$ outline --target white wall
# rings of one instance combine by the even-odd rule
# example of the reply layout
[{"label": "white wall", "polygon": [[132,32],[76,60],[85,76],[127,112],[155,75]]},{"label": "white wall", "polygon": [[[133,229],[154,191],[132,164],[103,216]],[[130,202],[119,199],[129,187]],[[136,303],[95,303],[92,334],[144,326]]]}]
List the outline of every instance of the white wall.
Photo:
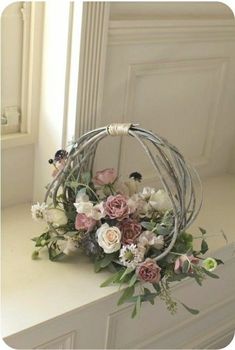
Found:
[{"label": "white wall", "polygon": [[28,202],[32,200],[33,182],[34,151],[34,145],[28,145],[20,147],[16,148],[10,148],[2,151],[1,177],[2,195],[2,206],[6,207],[7,206],[13,205],[24,202]]}]

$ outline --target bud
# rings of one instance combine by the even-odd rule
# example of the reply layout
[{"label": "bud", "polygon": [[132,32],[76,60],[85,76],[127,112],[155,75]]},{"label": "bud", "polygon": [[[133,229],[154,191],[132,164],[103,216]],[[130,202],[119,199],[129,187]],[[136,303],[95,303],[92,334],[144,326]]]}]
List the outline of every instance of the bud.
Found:
[{"label": "bud", "polygon": [[215,259],[209,257],[205,259],[202,264],[205,269],[210,272],[214,271],[216,269],[217,265],[217,263]]},{"label": "bud", "polygon": [[39,256],[39,251],[35,250],[32,254],[32,256],[31,256],[33,260],[36,260]]}]

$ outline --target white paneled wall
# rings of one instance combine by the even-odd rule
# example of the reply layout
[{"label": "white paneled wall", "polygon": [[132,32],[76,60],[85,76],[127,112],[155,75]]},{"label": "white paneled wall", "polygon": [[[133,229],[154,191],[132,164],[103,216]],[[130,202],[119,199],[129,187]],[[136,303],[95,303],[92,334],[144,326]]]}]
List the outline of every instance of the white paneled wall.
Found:
[{"label": "white paneled wall", "polygon": [[[199,171],[202,176],[208,176],[226,172],[230,166],[235,135],[234,124],[235,107],[234,92],[235,70],[235,43],[234,20],[231,11],[225,6],[221,4],[194,4],[183,7],[183,5],[144,4],[114,3],[111,7],[111,19],[109,23],[105,78],[103,89],[102,117],[98,121],[98,125],[121,121],[126,122],[139,122],[142,126],[153,130],[166,138],[178,147]],[[139,150],[138,146],[131,140],[126,138],[122,140],[110,140],[100,147],[100,156],[97,163],[100,167],[112,165],[118,167],[120,172],[127,174],[136,169],[141,170],[147,181],[153,181],[153,176],[151,166]]]}]

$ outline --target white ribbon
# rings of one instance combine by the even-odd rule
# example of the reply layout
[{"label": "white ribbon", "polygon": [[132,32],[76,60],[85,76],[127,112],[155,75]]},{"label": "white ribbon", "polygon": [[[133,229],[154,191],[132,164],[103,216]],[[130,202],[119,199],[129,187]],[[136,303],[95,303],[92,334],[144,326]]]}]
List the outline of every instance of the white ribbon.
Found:
[{"label": "white ribbon", "polygon": [[129,130],[132,124],[130,123],[112,123],[114,124],[110,124],[107,128],[107,131],[109,135],[113,136],[117,136],[128,135]]}]

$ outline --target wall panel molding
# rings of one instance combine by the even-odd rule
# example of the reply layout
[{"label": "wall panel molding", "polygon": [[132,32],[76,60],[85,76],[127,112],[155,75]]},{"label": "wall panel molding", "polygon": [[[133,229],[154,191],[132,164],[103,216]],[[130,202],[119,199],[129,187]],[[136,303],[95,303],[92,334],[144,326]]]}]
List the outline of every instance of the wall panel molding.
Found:
[{"label": "wall panel molding", "polygon": [[48,342],[38,346],[34,349],[75,349],[75,339],[76,333],[77,332],[73,331],[66,334],[56,338]]},{"label": "wall panel molding", "polygon": [[84,2],[81,44],[79,74],[79,82],[77,106],[77,115],[76,136],[83,134],[83,133],[96,127],[100,118],[102,98],[104,73],[106,55],[108,30],[109,12],[109,4],[104,2]]},{"label": "wall panel molding", "polygon": [[234,20],[229,19],[230,20],[151,20],[111,20],[109,26],[109,45],[121,45],[142,44],[164,42],[187,42],[228,41],[235,41],[235,31]]},{"label": "wall panel molding", "polygon": [[[223,92],[224,82],[226,78],[226,71],[228,62],[228,58],[224,57],[209,57],[207,58],[188,59],[176,60],[163,60],[156,62],[150,62],[130,64],[128,68],[127,89],[124,111],[124,123],[135,119],[135,102],[138,97],[136,94],[136,88],[138,83],[141,84],[139,80],[148,76],[172,75],[172,80],[175,73],[188,71],[193,74],[197,72],[205,72],[205,74],[210,71],[213,75],[213,83],[211,87],[213,92],[211,98],[209,110],[206,117],[207,121],[205,134],[203,140],[202,152],[194,156],[189,159],[195,167],[209,165],[211,159],[216,127],[216,122],[220,111],[221,99],[223,99]],[[127,161],[125,158],[127,146],[129,141],[125,138],[123,138],[120,154],[120,168],[124,167]],[[153,175],[145,176],[146,181],[154,181],[156,178],[151,176]]]}]

